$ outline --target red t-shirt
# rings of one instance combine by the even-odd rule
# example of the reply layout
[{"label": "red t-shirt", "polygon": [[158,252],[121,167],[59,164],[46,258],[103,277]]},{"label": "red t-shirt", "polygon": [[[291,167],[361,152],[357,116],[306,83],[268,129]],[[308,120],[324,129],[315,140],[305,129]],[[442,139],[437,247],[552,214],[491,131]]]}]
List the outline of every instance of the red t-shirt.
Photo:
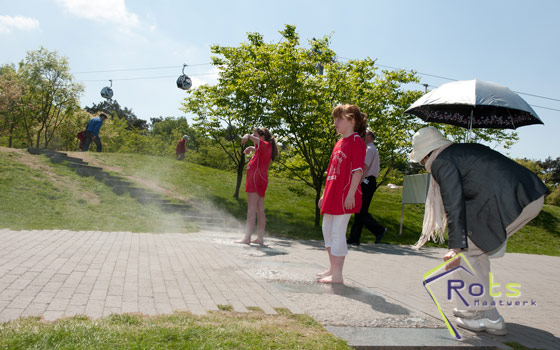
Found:
[{"label": "red t-shirt", "polygon": [[332,152],[328,168],[321,210],[321,214],[339,215],[360,212],[362,201],[362,195],[360,187],[358,185],[354,195],[355,201],[355,207],[352,209],[344,209],[344,202],[348,194],[351,183],[353,171],[363,170],[366,148],[364,141],[357,133],[353,134],[345,138],[340,139],[335,145]]},{"label": "red t-shirt", "polygon": [[268,170],[271,159],[272,149],[272,144],[261,139],[255,146],[256,150],[247,166],[246,181],[245,192],[257,192],[258,196],[264,197],[267,188],[268,180]]}]

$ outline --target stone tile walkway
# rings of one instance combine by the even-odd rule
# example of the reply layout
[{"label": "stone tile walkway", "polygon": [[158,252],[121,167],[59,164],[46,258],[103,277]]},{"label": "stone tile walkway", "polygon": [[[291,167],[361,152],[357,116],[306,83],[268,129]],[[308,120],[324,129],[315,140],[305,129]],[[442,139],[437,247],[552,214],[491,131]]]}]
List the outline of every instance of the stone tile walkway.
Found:
[{"label": "stone tile walkway", "polygon": [[[327,266],[328,260],[321,242],[268,238],[266,247],[244,246],[232,242],[242,234],[206,231],[189,234],[144,234],[124,232],[78,232],[62,230],[22,231],[0,229],[0,323],[24,316],[41,316],[49,320],[81,314],[96,318],[115,313],[138,312],[151,315],[187,310],[197,315],[219,309],[219,305],[231,305],[235,311],[246,312],[256,307],[269,314],[275,314],[277,308],[285,308],[294,313],[308,313],[336,334],[336,329],[346,329],[339,336],[361,332],[360,338],[382,343],[383,334],[395,334],[395,329],[417,329],[406,334],[418,334],[434,346],[452,341],[462,346],[499,346],[503,342],[514,341],[532,348],[560,349],[559,331],[556,322],[560,306],[555,294],[560,282],[560,258],[521,254],[509,254],[492,262],[496,281],[503,283],[520,283],[522,294],[519,299],[533,301],[537,305],[521,307],[507,306],[498,308],[508,323],[509,335],[502,337],[460,331],[466,340],[458,343],[447,333],[438,311],[422,285],[422,274],[440,263],[444,250],[431,248],[414,251],[405,246],[365,245],[351,249],[345,265],[345,284],[336,286],[322,285],[315,282],[314,274]],[[350,337],[349,344],[367,347],[380,344],[362,344]],[[371,336],[363,336],[365,330]],[[384,346],[400,345],[392,343]]]}]

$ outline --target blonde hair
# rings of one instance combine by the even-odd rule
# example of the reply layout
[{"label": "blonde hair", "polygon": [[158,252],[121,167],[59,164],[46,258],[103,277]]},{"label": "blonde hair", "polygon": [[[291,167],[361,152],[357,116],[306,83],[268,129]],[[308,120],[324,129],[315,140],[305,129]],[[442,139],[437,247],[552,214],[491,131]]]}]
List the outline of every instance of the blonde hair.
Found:
[{"label": "blonde hair", "polygon": [[361,111],[357,105],[341,104],[334,108],[332,114],[333,118],[337,119],[345,117],[343,118],[354,120],[354,131],[359,134],[360,137],[364,138],[366,133],[367,127],[367,115]]}]

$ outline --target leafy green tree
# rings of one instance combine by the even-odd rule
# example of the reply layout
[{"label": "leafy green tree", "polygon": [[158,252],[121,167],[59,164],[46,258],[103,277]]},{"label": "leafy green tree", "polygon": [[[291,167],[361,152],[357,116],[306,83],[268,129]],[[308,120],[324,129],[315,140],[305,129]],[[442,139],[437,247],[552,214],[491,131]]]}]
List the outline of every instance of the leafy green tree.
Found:
[{"label": "leafy green tree", "polygon": [[42,145],[46,148],[64,119],[73,114],[79,107],[79,98],[84,90],[83,85],[75,82],[70,70],[68,61],[65,57],[60,57],[56,51],[51,52],[44,48],[34,51],[29,51],[25,59],[20,63],[18,73],[28,90],[23,99],[24,109],[24,122],[28,134],[35,133],[35,147]]},{"label": "leafy green tree", "polygon": [[14,137],[18,138],[25,137],[21,134],[22,128],[22,111],[23,97],[26,93],[26,87],[20,79],[14,66],[10,65],[5,65],[0,68],[0,135],[6,135],[8,138],[8,148],[13,146]]},{"label": "leafy green tree", "polygon": [[[407,84],[420,82],[414,72],[378,70],[373,59],[338,61],[334,52],[330,47],[330,38],[313,39],[303,46],[294,26],[288,25],[280,32],[282,39],[278,42],[266,43],[259,33],[248,33],[248,41],[236,47],[213,46],[212,51],[216,56],[212,60],[221,72],[216,86],[202,86],[190,92],[183,106],[184,111],[197,115],[197,126],[206,131],[226,153],[236,166],[238,175],[235,196],[238,197],[245,160],[239,141],[239,136],[252,130],[253,126],[261,125],[267,127],[276,135],[283,147],[279,161],[287,172],[314,189],[317,205],[323,186],[332,148],[337,138],[332,122],[331,111],[337,104],[356,104],[369,116],[368,125],[377,135],[377,144],[385,175],[397,170],[404,170],[407,166],[412,134],[423,125],[421,119],[403,113],[422,93],[408,88]],[[316,206],[315,224],[319,226],[320,212]],[[500,135],[487,131],[482,131],[481,136]],[[500,141],[509,141],[508,136],[504,136]]]},{"label": "leafy green tree", "polygon": [[[299,38],[293,26],[288,26],[281,32],[283,39],[276,47],[270,78],[275,91],[270,95],[271,107],[274,116],[282,122],[277,132],[284,138],[282,140],[294,154],[283,164],[295,175],[315,190],[317,205],[323,186],[332,148],[337,139],[332,119],[331,112],[336,105],[345,103],[358,105],[369,116],[368,123],[378,136],[377,144],[387,172],[407,162],[406,149],[410,144],[411,131],[416,125],[411,117],[402,116],[404,109],[419,96],[419,92],[404,90],[403,85],[417,81],[414,73],[401,71],[391,72],[385,71],[379,76],[374,60],[369,59],[340,62],[335,60],[335,54],[329,47],[329,37],[309,42],[311,48],[305,48],[300,45]],[[316,205],[315,225],[319,226],[320,212]]]},{"label": "leafy green tree", "polygon": [[211,48],[212,53],[218,56],[212,57],[213,64],[220,70],[218,85],[212,86],[204,85],[195,90],[190,90],[183,106],[183,110],[196,115],[195,121],[198,129],[204,131],[206,136],[210,137],[225,153],[236,169],[237,177],[234,198],[238,199],[246,160],[243,147],[240,143],[240,137],[247,133],[252,133],[254,128],[258,126],[271,126],[266,121],[267,108],[266,93],[266,81],[263,76],[268,63],[264,42],[259,34],[248,34],[249,42],[241,44],[240,47],[224,47],[216,45]]},{"label": "leafy green tree", "polygon": [[547,181],[552,185],[557,186],[560,182],[560,156],[555,159],[551,157],[549,157],[543,161],[539,161],[540,166],[547,175]]}]

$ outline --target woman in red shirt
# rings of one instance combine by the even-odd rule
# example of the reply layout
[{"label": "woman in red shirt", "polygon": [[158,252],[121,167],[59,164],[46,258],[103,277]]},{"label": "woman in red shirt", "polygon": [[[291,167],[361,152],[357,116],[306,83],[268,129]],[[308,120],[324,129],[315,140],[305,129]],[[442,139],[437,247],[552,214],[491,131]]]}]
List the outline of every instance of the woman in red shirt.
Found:
[{"label": "woman in red shirt", "polygon": [[[266,220],[264,206],[264,198],[268,183],[268,170],[271,160],[274,160],[278,154],[278,150],[275,139],[266,128],[255,128],[252,136],[247,134],[242,137],[241,144],[245,144],[249,139],[253,142],[254,146],[247,147],[244,151],[245,154],[254,153],[247,166],[245,190],[247,193],[248,206],[245,237],[236,243],[246,244],[255,243],[260,245],[264,245],[264,233],[266,224]],[[257,233],[257,238],[251,241],[251,236],[256,220],[258,220]]]},{"label": "woman in red shirt", "polygon": [[317,274],[318,282],[325,283],[343,283],[342,273],[345,257],[348,253],[346,238],[347,225],[352,213],[360,213],[362,194],[359,186],[363,170],[366,148],[363,138],[365,136],[367,116],[355,105],[338,105],[332,113],[336,130],[342,137],[334,146],[328,168],[324,192],[319,202],[323,219],[322,229],[331,267],[327,271]]}]

